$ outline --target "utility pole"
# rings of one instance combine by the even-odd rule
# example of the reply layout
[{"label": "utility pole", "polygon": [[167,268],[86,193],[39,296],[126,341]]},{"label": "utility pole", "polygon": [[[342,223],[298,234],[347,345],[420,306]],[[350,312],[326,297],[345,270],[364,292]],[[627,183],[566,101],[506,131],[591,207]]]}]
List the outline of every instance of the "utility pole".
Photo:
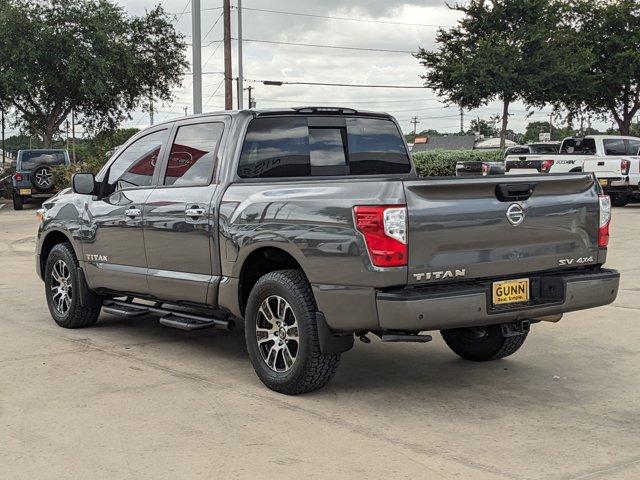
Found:
[{"label": "utility pole", "polygon": [[256,87],[250,86],[249,86],[244,89],[248,91],[248,108],[255,108],[256,105],[254,100],[253,99],[252,94],[252,90]]},{"label": "utility pole", "polygon": [[75,110],[72,110],[71,115],[72,138],[72,159],[73,163],[76,163],[76,159],[75,138]]},{"label": "utility pole", "polygon": [[184,111],[184,115],[187,116],[188,114],[188,107],[185,106],[183,107]]},{"label": "utility pole", "polygon": [[66,147],[67,153],[69,150],[69,130],[70,128],[69,123],[69,119],[65,120],[66,132]]},{"label": "utility pole", "polygon": [[224,40],[224,73],[225,95],[225,110],[233,110],[232,75],[231,44],[231,23],[230,0],[223,0],[223,14],[224,32],[223,36]]},{"label": "utility pole", "polygon": [[237,19],[238,23],[237,30],[238,43],[237,47],[238,61],[237,96],[238,96],[237,100],[238,108],[239,110],[243,109],[243,54],[242,19],[242,0],[237,0]]},{"label": "utility pole", "polygon": [[549,116],[550,136],[550,140],[552,140],[553,122],[552,124],[553,117],[553,113],[550,113]]},{"label": "utility pole", "polygon": [[413,116],[410,123],[414,124],[413,125],[413,131],[414,141],[415,143],[415,138],[417,130],[417,124],[420,123],[420,122],[417,117],[418,116]]},{"label": "utility pole", "polygon": [[201,13],[200,0],[192,0],[192,64],[193,86],[193,110],[194,114],[202,113],[202,79],[201,24]]},{"label": "utility pole", "polygon": [[462,107],[460,107],[460,132],[463,133],[464,133],[464,112]]},{"label": "utility pole", "polygon": [[151,96],[149,100],[149,106],[150,124],[151,126],[154,125],[154,110],[153,97]]}]

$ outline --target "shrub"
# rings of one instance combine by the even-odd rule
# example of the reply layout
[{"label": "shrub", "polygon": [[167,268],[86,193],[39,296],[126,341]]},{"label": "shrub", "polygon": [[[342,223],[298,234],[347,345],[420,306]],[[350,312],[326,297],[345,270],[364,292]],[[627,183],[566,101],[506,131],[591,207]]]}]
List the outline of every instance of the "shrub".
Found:
[{"label": "shrub", "polygon": [[503,161],[503,150],[433,150],[425,152],[417,152],[412,155],[418,175],[422,177],[433,176],[448,176],[455,175],[455,166],[457,162],[464,161],[476,161],[499,162]]},{"label": "shrub", "polygon": [[15,172],[15,168],[12,166],[8,166],[3,171],[0,167],[0,198],[11,199],[13,192],[12,177]]},{"label": "shrub", "polygon": [[60,190],[70,187],[73,174],[78,173],[90,173],[97,174],[106,162],[107,158],[97,159],[99,158],[91,158],[85,161],[73,164],[68,167],[64,166],[59,166],[52,168],[54,184]]}]

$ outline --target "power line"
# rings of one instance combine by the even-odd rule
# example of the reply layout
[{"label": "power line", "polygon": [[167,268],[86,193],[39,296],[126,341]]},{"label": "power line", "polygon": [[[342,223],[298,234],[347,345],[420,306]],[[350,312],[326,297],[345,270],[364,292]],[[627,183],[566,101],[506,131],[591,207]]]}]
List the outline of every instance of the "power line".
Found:
[{"label": "power line", "polygon": [[[177,13],[167,13],[170,15],[177,15],[179,21],[179,18],[183,15],[189,13],[189,14],[193,12],[189,11],[186,11],[190,3],[190,0],[189,0],[186,5],[184,11]],[[210,8],[201,8],[200,10],[201,12],[217,10],[224,8],[222,7],[212,7]]]},{"label": "power line", "polygon": [[330,86],[345,87],[368,88],[377,88],[400,89],[425,89],[428,87],[422,86],[387,85],[375,84],[355,84],[335,83],[313,82],[291,81],[258,80],[245,79],[245,81],[255,83],[262,83],[266,85],[278,86],[285,85],[307,85]]},{"label": "power line", "polygon": [[[415,51],[386,49],[381,49],[362,47],[354,47],[334,45],[329,45],[315,44],[291,42],[275,41],[256,39],[248,39],[244,38],[242,42],[264,43],[269,44],[293,46],[298,46],[318,48],[337,49],[343,50],[364,51],[390,53],[396,53],[411,54],[416,53]],[[235,37],[233,40],[237,40]]]},{"label": "power line", "polygon": [[223,16],[223,14],[222,12],[214,22],[210,28],[205,34],[202,38],[203,38],[204,41],[207,37],[215,27]]},{"label": "power line", "polygon": [[401,22],[380,20],[343,17],[330,16],[324,15],[303,13],[263,9],[257,8],[243,7],[243,10],[253,11],[267,13],[308,17],[325,19],[349,21],[374,23],[395,25],[423,27],[436,28],[451,28],[450,26],[431,24],[424,24]]}]

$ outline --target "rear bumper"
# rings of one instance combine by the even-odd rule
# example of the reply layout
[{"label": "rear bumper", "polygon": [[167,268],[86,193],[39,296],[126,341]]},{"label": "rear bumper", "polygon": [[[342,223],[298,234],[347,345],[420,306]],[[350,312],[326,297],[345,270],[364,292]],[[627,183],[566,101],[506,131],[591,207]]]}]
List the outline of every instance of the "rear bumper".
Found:
[{"label": "rear bumper", "polygon": [[485,282],[406,289],[376,293],[376,301],[380,326],[384,330],[425,331],[495,324],[527,319],[533,319],[601,306],[613,302],[617,295],[619,283],[619,272],[602,269],[576,272],[532,276],[532,292],[535,285],[533,278],[538,279],[538,298],[532,293],[532,302],[523,306],[512,306],[496,309],[490,305],[492,281]]}]

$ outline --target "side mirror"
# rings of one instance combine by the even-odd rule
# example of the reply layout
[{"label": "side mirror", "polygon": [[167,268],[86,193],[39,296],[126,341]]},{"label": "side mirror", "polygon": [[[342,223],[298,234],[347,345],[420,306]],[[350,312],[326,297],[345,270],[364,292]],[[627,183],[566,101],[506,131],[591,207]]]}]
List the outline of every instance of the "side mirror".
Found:
[{"label": "side mirror", "polygon": [[90,173],[77,173],[73,175],[72,182],[72,188],[75,193],[85,195],[93,195],[96,188],[96,184],[94,174]]}]

